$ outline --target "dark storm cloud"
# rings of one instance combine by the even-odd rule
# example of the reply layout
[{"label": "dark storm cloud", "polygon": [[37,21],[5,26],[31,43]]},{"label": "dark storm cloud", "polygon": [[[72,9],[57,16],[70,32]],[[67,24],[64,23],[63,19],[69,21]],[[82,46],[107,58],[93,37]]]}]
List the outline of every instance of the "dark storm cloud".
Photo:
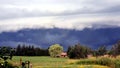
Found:
[{"label": "dark storm cloud", "polygon": [[68,1],[70,0],[57,1],[53,0],[51,1],[47,0],[43,1],[35,0],[36,1],[32,0],[24,0],[20,1],[12,0],[6,0],[2,1],[2,0],[0,2],[1,6],[0,4],[0,19],[18,18],[31,17],[35,17],[50,16],[59,16],[74,15],[89,14],[101,14],[102,11],[103,15],[105,13],[111,13],[113,14],[117,12],[120,12],[119,1],[117,0],[110,0],[110,3],[108,0],[104,1],[104,0],[99,1],[91,0],[87,1],[89,0],[80,0],[82,1],[77,0],[73,1],[72,0]]}]

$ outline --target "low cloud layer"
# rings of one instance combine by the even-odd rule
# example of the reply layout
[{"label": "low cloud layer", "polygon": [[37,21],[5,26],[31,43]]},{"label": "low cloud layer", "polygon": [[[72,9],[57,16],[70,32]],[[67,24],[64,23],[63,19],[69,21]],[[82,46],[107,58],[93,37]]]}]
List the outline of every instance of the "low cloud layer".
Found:
[{"label": "low cloud layer", "polygon": [[0,21],[0,32],[3,32],[16,31],[23,29],[28,29],[26,28],[33,29],[41,29],[39,28],[50,29],[56,28],[65,29],[72,29],[81,30],[85,28],[100,28],[115,27],[119,27],[120,25],[119,16],[117,17],[98,17],[100,16],[96,17],[91,17],[93,18],[88,17],[84,16],[86,17],[79,16],[65,17],[61,16],[63,17],[56,17],[52,16],[54,17],[44,17],[28,18],[14,19],[4,20]]},{"label": "low cloud layer", "polygon": [[120,25],[120,20],[119,22],[120,16],[120,0],[102,0],[98,1],[94,0],[74,0],[59,0],[61,1],[53,0],[42,0],[44,1],[38,0],[22,0],[18,1],[14,0],[6,0],[2,1],[2,0],[0,2],[0,32],[16,31],[27,28],[34,29],[44,28],[49,29],[55,28],[68,29],[72,29],[81,30],[85,28],[96,28],[113,27],[119,27]]}]

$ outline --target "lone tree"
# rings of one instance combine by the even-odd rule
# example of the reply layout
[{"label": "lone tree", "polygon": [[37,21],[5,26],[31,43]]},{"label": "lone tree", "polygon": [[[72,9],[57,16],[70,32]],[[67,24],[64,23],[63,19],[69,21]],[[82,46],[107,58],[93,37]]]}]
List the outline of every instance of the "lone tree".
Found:
[{"label": "lone tree", "polygon": [[51,45],[49,48],[49,53],[51,57],[57,57],[57,55],[58,55],[63,51],[63,47],[58,44],[53,44],[55,45]]},{"label": "lone tree", "polygon": [[79,44],[75,44],[77,45],[71,46],[69,47],[67,51],[68,57],[71,58],[79,59],[80,58],[87,58],[87,55],[91,53],[91,49],[87,47],[83,46]]}]

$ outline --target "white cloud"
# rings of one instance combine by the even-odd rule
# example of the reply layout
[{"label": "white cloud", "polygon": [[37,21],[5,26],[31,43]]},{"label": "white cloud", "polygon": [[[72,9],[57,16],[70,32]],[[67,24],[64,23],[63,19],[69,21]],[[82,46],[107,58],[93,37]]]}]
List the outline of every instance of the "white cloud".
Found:
[{"label": "white cloud", "polygon": [[120,11],[120,7],[119,9],[120,1],[120,0],[98,0],[100,1],[92,0],[58,0],[20,0],[18,1],[14,0],[0,0],[0,32],[9,31],[16,31],[27,28],[36,29],[40,28],[44,28],[51,29],[55,27],[65,29],[72,29],[81,30],[85,28],[92,28],[96,27],[92,25],[100,25],[99,27],[103,27],[101,25],[118,26],[120,26],[119,20],[120,16],[119,17]]},{"label": "white cloud", "polygon": [[36,17],[28,18],[14,19],[4,20],[0,21],[0,32],[9,31],[16,31],[27,28],[34,29],[44,28],[47,29],[51,29],[57,27],[55,28],[68,29],[72,29],[81,30],[85,28],[93,28],[96,26],[93,27],[93,25],[100,25],[102,27],[101,25],[116,26],[120,26],[119,16],[114,17],[106,16],[105,17],[101,16],[94,17],[94,16],[87,17],[85,16],[86,17],[80,16],[75,16],[71,18],[68,16],[69,17],[58,16],[60,17],[53,16],[51,17]]}]

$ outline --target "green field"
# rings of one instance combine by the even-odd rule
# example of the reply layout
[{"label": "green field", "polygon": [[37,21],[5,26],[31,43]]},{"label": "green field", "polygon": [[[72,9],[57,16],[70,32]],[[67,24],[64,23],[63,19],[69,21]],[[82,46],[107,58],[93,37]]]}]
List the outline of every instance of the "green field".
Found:
[{"label": "green field", "polygon": [[20,62],[20,59],[21,57],[23,61],[28,61],[29,60],[33,66],[34,67],[40,67],[43,66],[41,67],[45,66],[43,67],[53,66],[58,67],[62,65],[65,65],[65,62],[68,60],[64,58],[58,58],[60,59],[56,58],[44,57],[27,57],[17,56],[13,58],[13,61],[18,63],[17,64],[21,63]]},{"label": "green field", "polygon": [[18,56],[14,56],[12,62],[14,65],[19,65],[20,67],[20,58],[22,58],[23,63],[24,61],[28,61],[28,59],[31,63],[33,68],[47,68],[45,67],[50,68],[107,68],[109,67],[97,65],[82,65],[72,64],[70,63],[75,63],[76,61],[80,61],[79,60],[64,58],[54,58],[42,56],[43,57],[36,56],[32,57]]}]

